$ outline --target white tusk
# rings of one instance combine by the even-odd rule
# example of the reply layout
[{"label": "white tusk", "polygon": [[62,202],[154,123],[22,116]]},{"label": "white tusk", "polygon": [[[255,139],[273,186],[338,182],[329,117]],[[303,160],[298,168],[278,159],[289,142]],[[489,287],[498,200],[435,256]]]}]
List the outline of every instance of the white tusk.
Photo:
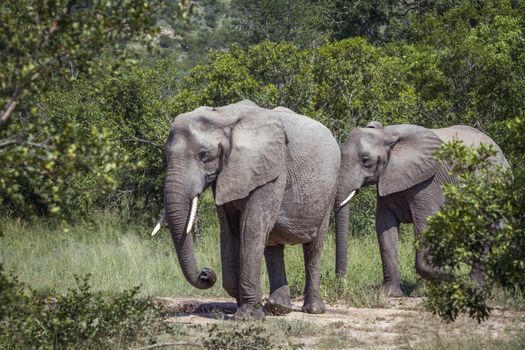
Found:
[{"label": "white tusk", "polygon": [[188,234],[191,231],[196,215],[198,203],[198,196],[195,196],[193,199],[190,213],[190,217],[188,221],[186,233]]},{"label": "white tusk", "polygon": [[352,191],[346,199],[341,203],[339,207],[341,207],[347,204],[355,194],[356,192],[356,190]]},{"label": "white tusk", "polygon": [[151,234],[151,236],[153,236],[159,231],[161,227],[161,223],[159,222],[158,222],[153,230]]},{"label": "white tusk", "polygon": [[164,209],[156,225],[151,234],[151,236],[153,236],[161,229],[163,222],[164,224],[165,216],[165,212]]}]

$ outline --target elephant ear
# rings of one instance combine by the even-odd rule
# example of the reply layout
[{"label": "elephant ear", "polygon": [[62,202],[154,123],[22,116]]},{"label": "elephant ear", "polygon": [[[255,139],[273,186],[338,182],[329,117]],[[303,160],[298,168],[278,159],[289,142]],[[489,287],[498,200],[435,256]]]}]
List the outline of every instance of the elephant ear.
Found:
[{"label": "elephant ear", "polygon": [[275,179],[285,171],[285,166],[287,151],[286,145],[287,141],[284,127],[281,120],[269,114],[261,114],[242,117],[231,131],[231,139],[230,154],[225,156],[222,168],[217,180],[215,192],[215,199],[217,206],[228,202],[247,197],[251,191]]},{"label": "elephant ear", "polygon": [[369,122],[366,126],[366,128],[372,128],[379,129],[383,129],[383,125],[380,122],[376,121],[373,121]]},{"label": "elephant ear", "polygon": [[227,107],[239,106],[252,107],[259,107],[256,103],[250,100],[246,99],[229,105]]},{"label": "elephant ear", "polygon": [[280,106],[277,107],[272,110],[274,111],[290,113],[294,113],[295,115],[295,112],[294,112],[290,109],[286,107]]},{"label": "elephant ear", "polygon": [[380,196],[384,196],[405,190],[432,177],[437,171],[439,167],[439,163],[433,156],[443,141],[432,130],[413,125],[399,125],[384,128],[385,132],[391,134],[389,159],[382,175],[380,176],[378,186],[378,192]]}]

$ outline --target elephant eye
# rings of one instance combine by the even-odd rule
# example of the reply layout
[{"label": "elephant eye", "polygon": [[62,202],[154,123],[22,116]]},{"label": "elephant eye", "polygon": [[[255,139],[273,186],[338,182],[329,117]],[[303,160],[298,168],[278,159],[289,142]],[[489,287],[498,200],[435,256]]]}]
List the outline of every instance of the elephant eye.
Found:
[{"label": "elephant eye", "polygon": [[369,156],[365,155],[363,157],[362,155],[361,161],[364,167],[365,167],[369,168],[373,166],[373,164],[372,160]]},{"label": "elephant eye", "polygon": [[207,150],[200,150],[198,153],[198,157],[200,161],[206,161],[208,159],[209,151]]}]

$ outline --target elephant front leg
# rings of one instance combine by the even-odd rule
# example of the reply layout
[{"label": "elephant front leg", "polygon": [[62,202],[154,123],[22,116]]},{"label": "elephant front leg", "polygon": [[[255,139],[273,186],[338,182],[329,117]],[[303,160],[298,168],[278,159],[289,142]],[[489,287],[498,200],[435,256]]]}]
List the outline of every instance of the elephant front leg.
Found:
[{"label": "elephant front leg", "polygon": [[388,296],[393,297],[400,297],[404,295],[400,287],[400,275],[398,263],[398,238],[399,222],[396,216],[389,210],[385,209],[381,209],[378,202],[378,209],[376,215],[376,228],[381,257],[383,276],[383,287]]},{"label": "elephant front leg", "polygon": [[261,278],[262,260],[269,233],[275,224],[282,200],[283,196],[285,183],[284,178],[279,177],[276,180],[254,190],[245,202],[240,221],[240,244],[239,303],[240,305],[233,319],[260,319],[264,317],[264,312],[262,306]]},{"label": "elephant front leg", "polygon": [[264,309],[267,314],[278,315],[282,315],[290,313],[292,310],[292,303],[290,297],[290,292],[286,276],[284,260],[284,245],[277,245],[273,246],[267,246],[265,249],[265,257],[270,285],[270,295],[267,303],[265,304]]},{"label": "elephant front leg", "polygon": [[217,207],[221,232],[220,242],[222,271],[222,281],[223,287],[231,297],[235,298],[238,305],[240,304],[239,293],[239,272],[240,268],[239,255],[239,221],[240,213],[236,211],[234,207],[226,205]]}]

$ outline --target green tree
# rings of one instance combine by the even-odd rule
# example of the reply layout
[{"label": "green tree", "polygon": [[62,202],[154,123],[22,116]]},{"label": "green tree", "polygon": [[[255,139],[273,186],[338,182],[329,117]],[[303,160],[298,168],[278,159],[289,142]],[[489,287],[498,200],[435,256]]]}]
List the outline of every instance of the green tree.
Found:
[{"label": "green tree", "polygon": [[[481,147],[472,150],[459,142],[455,141],[440,149],[439,157],[450,165],[451,171],[459,180],[459,184],[450,184],[445,186],[445,194],[446,204],[439,212],[429,219],[429,227],[423,236],[422,242],[432,253],[431,263],[449,272],[447,278],[430,281],[428,305],[431,310],[449,321],[454,321],[460,312],[466,312],[479,321],[488,317],[490,310],[487,302],[495,285],[499,285],[512,290],[517,289],[525,291],[525,220],[525,195],[522,189],[525,184],[525,173],[522,167],[514,167],[514,177],[510,170],[499,169],[495,172],[489,165],[490,158],[496,152],[488,147]],[[508,124],[513,149],[523,155],[525,144],[522,136],[525,131],[525,123],[523,118],[517,118]],[[486,283],[479,286],[469,279],[465,272],[473,263],[485,265]]]},{"label": "green tree", "polygon": [[309,0],[290,1],[286,0],[233,0],[230,5],[234,13],[233,26],[237,28],[235,41],[244,44],[258,44],[265,40],[274,42],[289,41],[303,47],[316,47],[323,43],[324,37],[328,38],[330,34],[330,18],[332,6],[332,1]]},{"label": "green tree", "polygon": [[[431,10],[413,15],[409,32],[410,41],[420,49],[433,51],[432,55],[441,74],[437,76],[440,82],[437,86],[426,79],[417,85],[425,93],[428,112],[433,116],[441,114],[442,120],[448,124],[469,124],[486,130],[498,140],[499,132],[506,130],[500,122],[525,114],[525,89],[523,89],[525,78],[525,6],[522,1],[500,0],[489,1],[451,2],[444,7],[434,6]],[[423,77],[426,71],[419,68],[417,73]]]},{"label": "green tree", "polygon": [[41,106],[40,113],[47,116],[52,124],[57,126],[73,124],[87,133],[92,128],[106,131],[109,144],[114,151],[112,157],[89,165],[93,168],[96,164],[107,165],[103,162],[115,163],[112,173],[117,183],[105,193],[100,187],[91,184],[93,176],[92,172],[79,172],[76,184],[85,182],[89,185],[81,189],[72,186],[70,190],[76,203],[70,206],[78,213],[100,208],[118,208],[122,218],[138,220],[154,216],[160,211],[164,169],[164,143],[173,117],[172,104],[170,100],[177,83],[177,71],[169,60],[159,60],[156,65],[148,67],[129,67],[124,74],[118,76],[112,75],[94,80],[79,79],[65,82],[43,94],[39,100]]},{"label": "green tree", "polygon": [[124,1],[102,0],[81,1],[77,0],[7,0],[0,4],[0,121],[0,163],[11,165],[0,169],[0,203],[3,208],[15,209],[19,213],[37,212],[44,215],[66,213],[75,207],[75,193],[79,193],[88,188],[98,188],[102,192],[114,188],[116,184],[115,172],[118,162],[126,161],[125,157],[119,159],[118,152],[110,141],[108,132],[91,124],[59,123],[43,113],[38,100],[42,93],[67,80],[84,79],[99,72],[109,72],[124,64],[133,63],[133,50],[128,49],[134,40],[143,40],[157,32],[153,14],[160,8],[157,1],[136,0]]}]

